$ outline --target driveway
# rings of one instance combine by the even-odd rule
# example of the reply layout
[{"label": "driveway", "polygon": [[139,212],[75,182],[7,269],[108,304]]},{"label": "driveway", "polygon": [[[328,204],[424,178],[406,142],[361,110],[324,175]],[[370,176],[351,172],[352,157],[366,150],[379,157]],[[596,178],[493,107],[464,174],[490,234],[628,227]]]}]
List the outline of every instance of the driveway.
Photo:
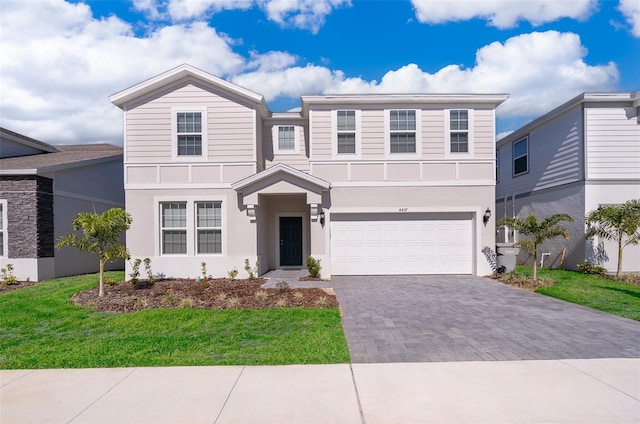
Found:
[{"label": "driveway", "polygon": [[352,362],[359,363],[499,360],[526,360],[640,357],[640,322],[627,319],[513,287],[484,278],[471,276],[401,276],[333,277],[331,282],[342,309],[344,329],[350,349]]}]

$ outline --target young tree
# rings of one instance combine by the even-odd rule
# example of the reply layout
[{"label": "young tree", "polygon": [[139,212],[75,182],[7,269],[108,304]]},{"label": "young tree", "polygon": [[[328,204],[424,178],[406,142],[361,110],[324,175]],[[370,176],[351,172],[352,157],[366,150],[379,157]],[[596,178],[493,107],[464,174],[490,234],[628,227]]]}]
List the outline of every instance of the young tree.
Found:
[{"label": "young tree", "polygon": [[117,244],[122,233],[129,229],[132,221],[131,217],[125,210],[118,208],[112,208],[101,214],[81,212],[72,220],[72,228],[76,231],[82,231],[82,236],[72,233],[62,236],[56,246],[59,249],[67,246],[74,247],[81,251],[96,254],[99,259],[99,297],[104,296],[104,265],[118,258],[128,258],[128,252],[125,246]]},{"label": "young tree", "polygon": [[618,246],[618,263],[616,276],[620,277],[622,270],[622,265],[623,249],[629,245],[636,245],[640,243],[640,200],[632,199],[620,205],[615,205],[605,206],[592,211],[587,214],[585,220],[587,228],[585,235],[586,239],[596,236],[608,240],[612,240],[616,242]]},{"label": "young tree", "polygon": [[566,230],[557,224],[564,221],[573,222],[573,218],[567,214],[555,214],[539,222],[537,217],[533,215],[529,215],[522,220],[516,217],[506,217],[499,220],[497,225],[504,225],[514,229],[520,234],[530,237],[519,241],[515,244],[524,248],[533,254],[533,279],[537,281],[537,258],[538,248],[545,240],[561,236],[568,240],[569,236]]}]

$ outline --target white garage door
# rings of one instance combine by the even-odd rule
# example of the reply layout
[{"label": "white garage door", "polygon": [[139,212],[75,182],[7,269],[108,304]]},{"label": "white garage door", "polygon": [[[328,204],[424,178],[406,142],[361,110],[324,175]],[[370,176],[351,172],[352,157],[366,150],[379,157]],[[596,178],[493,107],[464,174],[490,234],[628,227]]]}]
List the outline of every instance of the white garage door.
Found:
[{"label": "white garage door", "polygon": [[331,253],[332,275],[380,275],[403,274],[471,274],[473,269],[473,230],[471,214],[467,213],[455,214],[331,214]]}]

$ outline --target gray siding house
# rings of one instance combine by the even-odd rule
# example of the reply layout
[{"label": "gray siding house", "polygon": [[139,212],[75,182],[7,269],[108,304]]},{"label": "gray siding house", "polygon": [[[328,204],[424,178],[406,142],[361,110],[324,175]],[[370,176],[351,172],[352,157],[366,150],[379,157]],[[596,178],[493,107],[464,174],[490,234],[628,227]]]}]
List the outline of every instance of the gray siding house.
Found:
[{"label": "gray siding house", "polygon": [[[37,281],[64,276],[98,271],[97,259],[69,248],[60,250],[54,248],[56,240],[62,235],[71,231],[71,221],[79,211],[100,212],[112,207],[124,207],[122,149],[108,144],[53,146],[0,127],[0,267],[13,264],[17,279]],[[122,263],[115,266],[123,267]]]},{"label": "gray siding house", "polygon": [[321,260],[322,276],[368,274],[491,273],[481,248],[495,245],[495,221],[482,219],[494,203],[495,175],[495,108],[508,96],[495,94],[305,95],[301,97],[301,112],[276,113],[269,111],[262,96],[185,64],[110,96],[110,100],[124,111],[124,152],[126,208],[134,219],[126,241],[133,258],[151,258],[154,271],[177,277],[197,277],[202,261],[213,276],[223,276],[236,267],[243,275],[244,261],[259,262],[259,273],[278,268],[303,267],[308,254]]},{"label": "gray siding house", "polygon": [[[557,213],[568,213],[575,219],[574,224],[563,224],[569,229],[570,241],[559,238],[545,243],[542,251],[546,253],[544,265],[572,268],[584,260],[606,267],[611,273],[617,269],[617,248],[614,243],[598,239],[584,240],[585,214],[603,205],[620,204],[630,199],[640,199],[640,92],[618,93],[583,93],[500,140],[497,145],[497,162],[496,209],[497,217],[535,215],[541,218]],[[640,271],[640,246],[631,246],[624,250],[623,271]],[[512,242],[515,234],[498,228],[497,242]],[[521,252],[519,261],[531,261],[526,252]]]}]

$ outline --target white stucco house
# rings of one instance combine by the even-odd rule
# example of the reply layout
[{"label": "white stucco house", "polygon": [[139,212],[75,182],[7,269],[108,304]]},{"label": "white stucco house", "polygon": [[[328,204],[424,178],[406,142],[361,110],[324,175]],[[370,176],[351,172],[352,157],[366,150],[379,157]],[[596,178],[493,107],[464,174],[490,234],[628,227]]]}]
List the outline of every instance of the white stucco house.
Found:
[{"label": "white stucco house", "polygon": [[243,274],[244,260],[258,261],[261,274],[273,268],[303,267],[309,254],[321,260],[323,278],[336,275],[456,273],[485,275],[491,272],[481,248],[495,245],[495,223],[488,213],[494,206],[495,174],[495,108],[508,97],[501,94],[387,94],[365,95],[302,95],[300,112],[270,113],[263,96],[185,64],[111,96],[110,100],[124,111],[124,160],[126,208],[134,219],[126,242],[133,258],[151,258],[153,270],[169,276],[196,277],[204,261],[210,274],[223,277],[235,267]]},{"label": "white stucco house", "polygon": [[[575,219],[572,224],[562,223],[569,230],[570,241],[559,238],[546,242],[542,250],[545,254],[545,265],[573,268],[579,263],[586,260],[605,267],[609,272],[615,272],[617,267],[617,249],[615,243],[596,239],[585,241],[584,236],[586,214],[602,205],[620,204],[631,199],[640,199],[640,91],[613,93],[583,93],[498,141],[497,147],[498,179],[496,187],[496,217],[535,215],[541,219],[556,213],[568,213]],[[640,246],[630,246],[625,249],[623,257],[623,272],[640,271]],[[497,242],[513,241],[513,234],[499,229]],[[522,250],[518,261],[531,261],[526,253]]]},{"label": "white stucco house", "polygon": [[[54,146],[4,128],[0,128],[0,268],[4,268],[9,264],[13,265],[15,276],[20,280],[40,281],[57,277],[97,272],[100,264],[95,256],[81,253],[71,248],[55,249],[55,244],[59,237],[72,231],[72,220],[80,212],[100,212],[113,207],[124,207],[123,166],[123,148],[107,144],[58,145]],[[122,269],[123,265],[122,261],[109,264],[109,269]]]}]

